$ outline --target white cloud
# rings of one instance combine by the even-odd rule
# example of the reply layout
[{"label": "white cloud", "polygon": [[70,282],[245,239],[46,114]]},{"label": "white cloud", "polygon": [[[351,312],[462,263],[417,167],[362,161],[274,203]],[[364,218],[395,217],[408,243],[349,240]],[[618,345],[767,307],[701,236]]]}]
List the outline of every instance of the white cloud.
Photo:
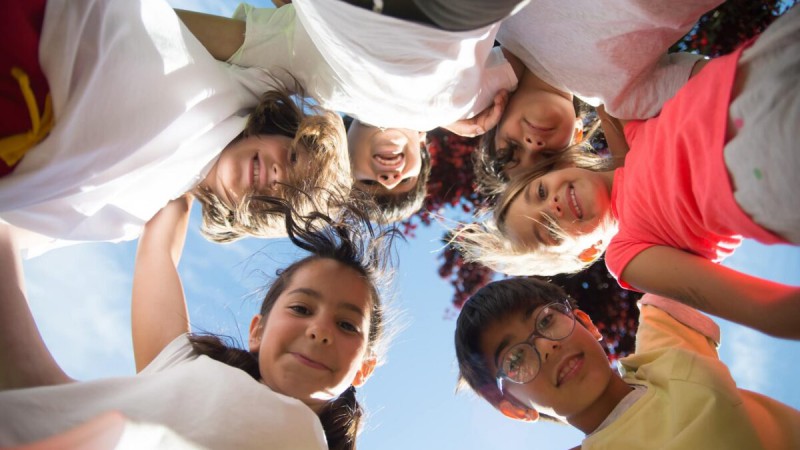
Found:
[{"label": "white cloud", "polygon": [[725,321],[719,320],[722,332],[722,345],[720,351],[720,357],[727,365],[738,387],[758,392],[763,392],[769,387],[768,375],[772,373],[769,369],[770,365],[775,363],[771,356],[769,338],[758,331]]},{"label": "white cloud", "polygon": [[53,251],[24,263],[29,304],[38,326],[51,352],[69,375],[82,379],[133,373],[133,363],[130,332],[130,301],[134,243],[120,244],[89,244],[70,247]]}]

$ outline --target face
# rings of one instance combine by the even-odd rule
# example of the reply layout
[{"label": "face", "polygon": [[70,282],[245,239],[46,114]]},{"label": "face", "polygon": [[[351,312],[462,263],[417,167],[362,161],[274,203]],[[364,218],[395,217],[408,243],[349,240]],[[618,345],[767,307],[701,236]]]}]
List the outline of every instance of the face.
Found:
[{"label": "face", "polygon": [[547,91],[524,89],[520,88],[512,95],[499,123],[495,139],[495,144],[499,155],[510,151],[511,161],[504,167],[504,172],[510,179],[532,167],[546,157],[552,156],[571,145],[582,129],[582,122],[576,115],[572,100],[559,93]]},{"label": "face", "polygon": [[[204,182],[227,206],[232,208],[248,195],[254,193],[272,195],[280,192],[279,184],[288,182],[292,173],[306,167],[309,159],[307,151],[300,146],[294,150],[291,145],[293,139],[278,135],[259,135],[240,139],[228,145],[222,152],[207,176]],[[296,174],[298,178],[303,175]]]},{"label": "face", "polygon": [[594,231],[611,210],[610,189],[606,173],[577,168],[568,168],[550,172],[530,182],[516,197],[509,206],[505,216],[506,235],[516,245],[533,250],[541,246],[555,246],[561,243],[562,237],[553,232],[546,217],[549,216],[562,231],[570,236],[576,236]]},{"label": "face", "polygon": [[[584,411],[602,396],[612,379],[612,372],[606,356],[598,341],[599,334],[589,320],[580,317],[569,336],[559,341],[552,341],[538,336],[532,340],[541,360],[541,366],[535,378],[523,385],[503,380],[504,395],[531,409],[566,418]],[[481,350],[490,371],[496,375],[503,354],[511,347],[529,338],[535,327],[535,323],[543,306],[533,310],[511,315],[507,318],[496,321],[486,328],[481,338]]]},{"label": "face", "polygon": [[326,402],[337,397],[351,384],[359,384],[365,380],[375,363],[367,357],[370,318],[371,296],[369,288],[363,277],[354,270],[331,259],[316,259],[302,266],[293,274],[286,288],[280,295],[266,319],[262,321],[260,316],[254,317],[250,333],[250,350],[258,353],[262,382],[275,391],[301,400],[317,412]]},{"label": "face", "polygon": [[348,131],[348,144],[355,185],[364,191],[376,194],[409,192],[415,187],[422,163],[420,148],[426,133],[405,129],[393,128],[383,129],[364,124],[354,119]]}]

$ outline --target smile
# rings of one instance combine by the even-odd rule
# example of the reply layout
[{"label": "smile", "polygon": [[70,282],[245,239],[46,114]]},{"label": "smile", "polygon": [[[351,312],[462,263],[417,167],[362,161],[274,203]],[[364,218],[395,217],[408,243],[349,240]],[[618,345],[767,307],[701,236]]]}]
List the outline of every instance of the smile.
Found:
[{"label": "smile", "polygon": [[570,357],[560,365],[560,369],[558,372],[556,383],[556,387],[560,386],[564,383],[575,377],[582,367],[584,362],[584,358],[583,353]]},{"label": "smile", "polygon": [[391,170],[398,169],[403,163],[405,157],[403,153],[381,153],[373,155],[373,160],[380,166],[386,169]]},{"label": "smile", "polygon": [[321,363],[307,357],[299,353],[291,353],[292,357],[293,355],[297,361],[306,366],[314,369],[326,371],[333,371],[329,367]]},{"label": "smile", "polygon": [[569,205],[571,210],[574,216],[579,220],[583,219],[583,213],[578,203],[577,198],[575,191],[574,186],[570,185],[568,187],[569,200],[570,198]]},{"label": "smile", "polygon": [[251,168],[251,188],[255,191],[257,187],[261,184],[260,181],[260,174],[261,168],[259,159],[257,154],[251,161],[252,170]]}]

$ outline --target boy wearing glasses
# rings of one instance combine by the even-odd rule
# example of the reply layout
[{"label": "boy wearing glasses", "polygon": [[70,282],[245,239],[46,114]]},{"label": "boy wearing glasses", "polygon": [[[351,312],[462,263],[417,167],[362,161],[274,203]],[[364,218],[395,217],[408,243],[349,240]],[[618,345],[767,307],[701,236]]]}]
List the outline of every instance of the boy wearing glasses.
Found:
[{"label": "boy wearing glasses", "polygon": [[800,411],[759,394],[737,388],[726,366],[718,357],[719,328],[711,319],[677,302],[648,294],[640,302],[640,323],[636,339],[636,353],[620,360],[620,374],[612,370],[600,344],[601,335],[586,313],[572,307],[565,293],[558,287],[535,279],[515,278],[491,283],[480,290],[465,303],[457,322],[455,341],[461,380],[506,416],[520,420],[534,421],[541,417],[568,423],[586,433],[581,448],[764,448],[777,449],[800,448]]}]

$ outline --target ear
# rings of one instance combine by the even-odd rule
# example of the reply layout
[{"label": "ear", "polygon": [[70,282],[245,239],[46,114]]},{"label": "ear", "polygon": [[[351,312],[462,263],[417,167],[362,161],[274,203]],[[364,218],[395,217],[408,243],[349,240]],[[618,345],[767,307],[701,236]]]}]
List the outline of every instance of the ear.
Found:
[{"label": "ear", "polygon": [[352,385],[356,387],[360,387],[363,385],[373,372],[376,366],[377,361],[376,358],[365,358],[362,363],[361,367],[356,374],[354,379]]},{"label": "ear", "polygon": [[260,346],[263,329],[262,322],[262,315],[256,314],[251,320],[249,331],[249,336],[248,347],[251,352],[257,352]]},{"label": "ear", "polygon": [[572,144],[576,144],[582,142],[583,138],[583,120],[579,117],[575,119]]},{"label": "ear", "polygon": [[598,341],[602,340],[602,336],[597,327],[593,323],[591,319],[588,314],[579,309],[574,309],[573,314],[576,318]]},{"label": "ear", "polygon": [[595,261],[601,255],[602,251],[602,241],[599,241],[590,247],[584,250],[578,255],[578,259],[582,262],[587,263],[591,263]]},{"label": "ear", "polygon": [[539,413],[534,409],[529,408],[517,405],[516,403],[508,399],[504,398],[497,407],[500,412],[507,417],[516,420],[527,422],[533,422],[537,421],[539,417]]}]

